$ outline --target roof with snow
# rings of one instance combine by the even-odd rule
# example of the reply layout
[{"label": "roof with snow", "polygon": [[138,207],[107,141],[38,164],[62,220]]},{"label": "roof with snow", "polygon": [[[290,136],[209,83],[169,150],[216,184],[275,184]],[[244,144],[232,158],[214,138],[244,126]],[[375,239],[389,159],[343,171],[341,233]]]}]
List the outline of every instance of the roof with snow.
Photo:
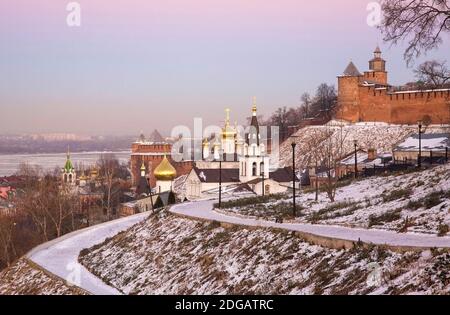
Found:
[{"label": "roof with snow", "polygon": [[360,76],[362,75],[354,64],[353,62],[350,62],[346,69],[344,71],[343,76]]},{"label": "roof with snow", "polygon": [[[286,168],[281,168],[277,169],[274,171],[269,173],[269,178],[272,179],[277,182],[291,182],[292,180],[292,173],[293,175],[292,168],[290,167],[284,167]],[[298,181],[298,174],[296,174]]]},{"label": "roof with snow", "polygon": [[[450,148],[450,134],[440,133],[434,134],[421,134],[421,150],[445,151],[445,147]],[[394,151],[419,151],[419,134],[414,134],[407,138],[401,143],[397,145]]]},{"label": "roof with snow", "polygon": [[[375,159],[369,159],[369,153],[362,150],[358,150],[356,155],[357,157],[357,161],[358,165],[372,166],[375,165],[381,165],[388,161],[392,159],[392,154],[388,153],[377,154]],[[346,166],[355,164],[355,155],[356,154],[352,153],[340,161],[340,164]]]},{"label": "roof with snow", "polygon": [[[199,178],[201,182],[210,183],[219,183],[219,177],[220,169],[201,169],[194,167],[193,169]],[[239,169],[235,168],[231,169],[222,168],[221,173],[221,179],[223,183],[229,183],[240,182],[239,177]]]}]

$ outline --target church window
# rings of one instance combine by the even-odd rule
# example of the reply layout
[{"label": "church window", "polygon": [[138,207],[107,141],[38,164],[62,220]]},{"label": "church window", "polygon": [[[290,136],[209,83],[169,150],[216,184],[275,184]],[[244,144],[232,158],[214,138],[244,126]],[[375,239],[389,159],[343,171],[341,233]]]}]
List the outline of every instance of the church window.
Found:
[{"label": "church window", "polygon": [[252,176],[257,176],[257,164],[258,163],[254,162],[252,168]]}]

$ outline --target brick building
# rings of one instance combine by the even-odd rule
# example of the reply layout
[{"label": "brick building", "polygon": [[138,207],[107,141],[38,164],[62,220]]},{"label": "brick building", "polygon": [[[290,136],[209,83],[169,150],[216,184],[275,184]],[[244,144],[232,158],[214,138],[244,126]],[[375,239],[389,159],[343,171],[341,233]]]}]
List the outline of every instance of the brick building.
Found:
[{"label": "brick building", "polygon": [[161,136],[158,131],[155,130],[147,140],[142,134],[139,139],[131,145],[131,168],[133,184],[136,187],[140,179],[141,167],[143,163],[146,168],[146,174],[148,174],[151,187],[155,187],[156,183],[156,179],[153,173],[154,170],[161,162],[166,155],[170,162],[174,166],[177,172],[178,176],[184,175],[189,173],[193,166],[193,161],[186,161],[176,162],[171,159],[171,155],[172,143]]},{"label": "brick building", "polygon": [[450,121],[450,89],[418,90],[396,89],[388,84],[388,73],[386,70],[386,62],[381,56],[381,51],[378,46],[374,53],[374,58],[369,61],[369,70],[361,74],[351,61],[342,75],[338,77],[338,107],[336,113],[336,118],[352,122],[370,121],[371,122],[384,122],[396,124],[415,124],[420,120],[428,120],[433,124],[448,124]]}]

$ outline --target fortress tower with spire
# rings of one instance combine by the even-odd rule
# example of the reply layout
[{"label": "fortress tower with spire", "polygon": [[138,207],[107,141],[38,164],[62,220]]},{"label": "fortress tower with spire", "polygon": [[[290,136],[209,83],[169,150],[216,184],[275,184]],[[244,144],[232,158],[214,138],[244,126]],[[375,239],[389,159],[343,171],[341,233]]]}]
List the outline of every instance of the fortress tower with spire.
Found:
[{"label": "fortress tower with spire", "polygon": [[374,52],[374,58],[369,61],[369,70],[361,74],[353,62],[349,64],[342,75],[338,76],[338,104],[335,116],[336,118],[352,122],[383,122],[397,124],[415,124],[420,120],[427,120],[433,124],[448,124],[450,121],[450,89],[419,90],[400,88],[394,88],[388,84],[388,73],[386,70],[386,62],[382,57],[382,52],[378,46]]}]

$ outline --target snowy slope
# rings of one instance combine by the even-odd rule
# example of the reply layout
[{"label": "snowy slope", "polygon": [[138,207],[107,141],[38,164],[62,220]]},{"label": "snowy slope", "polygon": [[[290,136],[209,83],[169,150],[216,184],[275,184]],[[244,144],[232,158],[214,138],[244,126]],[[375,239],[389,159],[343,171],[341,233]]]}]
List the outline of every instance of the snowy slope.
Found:
[{"label": "snowy slope", "polygon": [[[330,203],[325,193],[320,193],[318,202],[315,202],[315,192],[301,193],[297,199],[297,204],[305,208],[301,211],[301,217],[297,218],[295,222],[325,224],[365,228],[373,228],[398,231],[407,223],[407,232],[431,234],[438,234],[440,226],[450,225],[450,163],[420,172],[413,172],[408,174],[374,177],[357,181],[347,186],[338,188],[335,203]],[[267,204],[227,210],[228,213],[242,215],[249,217],[265,217],[266,209],[275,203],[267,203]],[[374,220],[392,212],[399,214],[378,222]],[[276,202],[290,201],[290,198]],[[376,224],[370,226],[371,222]]]},{"label": "snowy slope", "polygon": [[25,259],[19,259],[16,263],[4,270],[0,274],[0,295],[37,295],[35,294],[44,295],[74,295],[85,294],[80,290],[78,290],[74,287],[67,286],[63,281],[50,277],[41,270],[32,265]]},{"label": "snowy slope", "polygon": [[78,261],[79,253],[84,249],[96,245],[139,222],[149,217],[147,212],[136,215],[108,222],[68,234],[62,237],[41,245],[37,247],[27,254],[28,258],[51,273],[76,285],[91,293],[101,295],[120,294],[120,292],[106,284],[85,269]]},{"label": "snowy slope", "polygon": [[[296,162],[298,166],[307,167],[310,156],[310,148],[307,144],[311,142],[311,139],[320,135],[326,135],[330,134],[335,143],[340,143],[339,139],[343,139],[342,157],[354,151],[354,140],[357,140],[358,148],[365,150],[372,148],[376,149],[378,153],[391,152],[394,147],[410,135],[418,132],[418,126],[398,125],[393,125],[377,123],[344,124],[336,121],[332,121],[324,126],[308,126],[297,131],[293,136],[294,138],[287,140],[280,145],[280,164],[286,166],[292,165],[292,149],[291,144],[294,139],[297,144],[296,151]],[[449,132],[449,128],[432,125],[425,130],[426,133],[438,133]]]},{"label": "snowy slope", "polygon": [[450,254],[438,251],[430,251],[400,254],[391,252],[381,247],[357,248],[350,250],[333,250],[307,244],[287,232],[278,232],[268,229],[251,229],[239,228],[225,229],[214,223],[198,222],[161,213],[121,234],[84,253],[80,260],[87,268],[107,282],[127,294],[372,294],[404,294],[414,292],[425,294],[442,294],[450,292],[449,276],[441,276],[449,271]]}]

